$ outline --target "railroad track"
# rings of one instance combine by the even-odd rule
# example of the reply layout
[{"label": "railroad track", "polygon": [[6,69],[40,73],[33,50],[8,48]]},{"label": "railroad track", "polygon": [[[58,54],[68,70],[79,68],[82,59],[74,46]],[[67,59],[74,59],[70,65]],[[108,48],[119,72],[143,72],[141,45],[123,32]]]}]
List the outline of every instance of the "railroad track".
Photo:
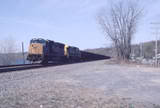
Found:
[{"label": "railroad track", "polygon": [[[61,63],[57,62],[46,64],[48,65],[43,65],[39,63],[34,64],[30,64],[16,65],[12,65],[0,66],[0,73],[9,72],[16,71],[25,70],[39,68],[53,66],[61,65],[68,64],[77,63],[86,62],[98,60],[98,59],[92,60],[88,59],[89,60],[85,60],[77,62],[73,62]],[[103,60],[101,59],[99,59],[99,60]]]},{"label": "railroad track", "polygon": [[21,64],[17,65],[0,65],[0,68],[7,67],[19,66],[26,65],[33,65],[31,64]]},{"label": "railroad track", "polygon": [[39,64],[26,64],[24,65],[16,65],[4,66],[0,66],[0,73],[7,72],[16,71],[30,69],[43,67],[43,65]]},{"label": "railroad track", "polygon": [[0,73],[8,72],[17,71],[24,70],[33,69],[47,67],[60,65],[69,64],[67,63],[62,63],[54,62],[56,63],[51,63],[44,65],[43,65],[39,63],[34,64],[30,64],[16,65],[10,65],[6,66],[8,65],[4,66],[0,66]]}]

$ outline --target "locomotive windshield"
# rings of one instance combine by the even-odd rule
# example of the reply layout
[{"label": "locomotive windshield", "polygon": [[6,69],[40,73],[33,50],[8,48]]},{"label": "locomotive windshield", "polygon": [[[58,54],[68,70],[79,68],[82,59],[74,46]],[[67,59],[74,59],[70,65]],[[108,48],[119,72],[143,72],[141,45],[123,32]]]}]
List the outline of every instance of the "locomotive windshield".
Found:
[{"label": "locomotive windshield", "polygon": [[33,39],[29,42],[32,43],[38,43],[45,44],[47,42],[43,39]]}]

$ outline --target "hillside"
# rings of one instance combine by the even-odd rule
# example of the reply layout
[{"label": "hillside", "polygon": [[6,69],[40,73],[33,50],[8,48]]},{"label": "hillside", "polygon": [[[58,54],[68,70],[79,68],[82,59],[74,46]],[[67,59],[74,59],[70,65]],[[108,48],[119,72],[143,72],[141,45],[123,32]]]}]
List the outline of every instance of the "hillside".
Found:
[{"label": "hillside", "polygon": [[114,57],[115,56],[115,52],[113,48],[96,48],[94,49],[86,49],[85,51],[93,53],[107,56]]},{"label": "hillside", "polygon": [[[136,44],[132,45],[132,53],[131,55],[135,57],[139,57],[141,56],[147,59],[152,59],[155,55],[155,41],[148,41],[150,42],[145,42],[140,44]],[[116,55],[114,49],[112,48],[98,48],[94,49],[88,49],[84,50],[86,51],[98,54],[109,56],[114,57]],[[160,52],[160,39],[158,42],[158,55]]]}]

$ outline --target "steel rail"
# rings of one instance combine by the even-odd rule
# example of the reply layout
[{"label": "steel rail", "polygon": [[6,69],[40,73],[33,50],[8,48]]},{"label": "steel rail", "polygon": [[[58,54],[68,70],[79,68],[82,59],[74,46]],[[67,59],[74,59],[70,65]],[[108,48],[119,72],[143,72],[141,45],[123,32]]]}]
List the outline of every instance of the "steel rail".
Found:
[{"label": "steel rail", "polygon": [[29,65],[18,65],[10,66],[0,67],[0,73],[8,72],[15,71],[24,70],[29,69],[38,68],[39,66],[39,68],[43,66],[40,64],[31,64]]}]

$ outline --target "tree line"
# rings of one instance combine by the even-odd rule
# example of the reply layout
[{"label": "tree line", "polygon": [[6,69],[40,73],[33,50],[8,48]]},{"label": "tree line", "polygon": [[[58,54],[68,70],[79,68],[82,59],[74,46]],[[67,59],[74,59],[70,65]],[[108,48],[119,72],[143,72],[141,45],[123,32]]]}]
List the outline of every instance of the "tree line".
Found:
[{"label": "tree line", "polygon": [[18,48],[17,44],[15,39],[11,37],[8,37],[2,40],[0,40],[0,65],[8,65],[15,64],[15,63],[17,59],[18,58],[16,53],[19,51]]}]

